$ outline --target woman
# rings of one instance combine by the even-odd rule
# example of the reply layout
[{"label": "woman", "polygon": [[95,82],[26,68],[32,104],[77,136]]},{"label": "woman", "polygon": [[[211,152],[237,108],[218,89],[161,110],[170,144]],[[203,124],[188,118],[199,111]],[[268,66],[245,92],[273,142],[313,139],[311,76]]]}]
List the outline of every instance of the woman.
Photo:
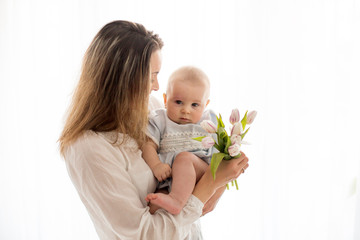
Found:
[{"label": "woman", "polygon": [[228,182],[237,178],[248,165],[248,158],[243,153],[241,158],[230,161],[223,161],[217,171],[217,177],[214,181],[209,168],[195,187],[192,195],[180,214],[174,216],[163,210],[158,210],[154,215],[150,214],[145,198],[148,193],[155,190],[156,182],[150,169],[142,158],[139,148],[145,141],[144,131],[147,125],[149,93],[158,88],[157,76],[161,66],[161,50],[163,43],[158,36],[146,30],[142,25],[125,21],[114,21],[104,26],[95,37],[84,56],[81,76],[72,101],[64,128],[60,138],[60,150],[65,160],[70,177],[90,215],[100,239],[201,239],[201,233],[197,221],[202,214],[202,208],[212,209],[215,203],[206,203],[219,188],[223,188]]}]

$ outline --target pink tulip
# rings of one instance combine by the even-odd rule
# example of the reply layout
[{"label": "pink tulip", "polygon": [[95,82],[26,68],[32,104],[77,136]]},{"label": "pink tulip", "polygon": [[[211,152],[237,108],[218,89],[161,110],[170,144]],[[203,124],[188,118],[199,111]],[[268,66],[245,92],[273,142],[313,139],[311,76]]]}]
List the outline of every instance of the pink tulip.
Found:
[{"label": "pink tulip", "polygon": [[230,119],[229,120],[232,125],[236,124],[235,123],[240,121],[240,114],[238,109],[233,109],[231,113]]},{"label": "pink tulip", "polygon": [[242,142],[242,140],[241,135],[234,134],[236,135],[232,135],[230,139],[232,144],[236,144],[235,143],[240,145]]},{"label": "pink tulip", "polygon": [[242,124],[240,122],[236,122],[232,128],[231,131],[231,136],[234,135],[241,135],[243,130],[242,128]]},{"label": "pink tulip", "polygon": [[211,148],[215,143],[214,139],[212,137],[208,136],[208,137],[203,138],[201,144],[202,142],[202,146],[205,148]]},{"label": "pink tulip", "polygon": [[217,127],[212,121],[208,120],[205,120],[201,122],[200,125],[201,127],[209,133],[215,133],[217,131]]},{"label": "pink tulip", "polygon": [[238,155],[239,153],[240,155],[240,145],[235,143],[236,144],[234,144],[230,146],[229,145],[228,151],[230,156],[234,157]]},{"label": "pink tulip", "polygon": [[255,111],[250,111],[252,112],[248,113],[247,118],[247,124],[249,124],[250,125],[254,120],[257,114],[257,112]]}]

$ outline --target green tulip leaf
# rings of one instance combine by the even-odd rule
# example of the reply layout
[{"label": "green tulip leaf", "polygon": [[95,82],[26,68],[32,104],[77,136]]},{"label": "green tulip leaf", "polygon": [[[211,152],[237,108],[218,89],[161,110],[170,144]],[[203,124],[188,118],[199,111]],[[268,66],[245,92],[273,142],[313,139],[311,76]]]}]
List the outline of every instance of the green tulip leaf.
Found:
[{"label": "green tulip leaf", "polygon": [[217,116],[218,127],[217,125],[218,129],[220,128],[224,128],[225,126],[222,120],[221,114],[220,113],[218,118]]},{"label": "green tulip leaf", "polygon": [[250,127],[242,134],[241,135],[242,140],[243,139],[247,133],[250,128]]},{"label": "green tulip leaf", "polygon": [[201,142],[203,138],[207,137],[205,136],[200,136],[202,137],[191,138],[194,140]]},{"label": "green tulip leaf", "polygon": [[248,111],[246,111],[246,112],[242,120],[241,119],[242,129],[245,129],[245,127],[247,123],[247,115]]},{"label": "green tulip leaf", "polygon": [[211,163],[210,165],[213,178],[215,181],[215,175],[218,168],[220,164],[223,159],[227,154],[226,154],[219,152],[220,153],[215,153],[213,154],[211,159]]},{"label": "green tulip leaf", "polygon": [[225,141],[225,146],[224,151],[227,155],[228,153],[228,149],[230,145],[231,147],[231,141],[229,136],[227,135],[226,134]]},{"label": "green tulip leaf", "polygon": [[224,128],[220,127],[222,128],[219,128],[218,132],[219,132],[220,137],[224,142],[227,136],[227,134]]},{"label": "green tulip leaf", "polygon": [[220,153],[221,151],[221,147],[216,143],[212,146],[215,147]]},{"label": "green tulip leaf", "polygon": [[221,150],[220,152],[222,152],[224,147],[223,148],[224,143],[222,133],[224,129],[220,127],[221,128],[218,128],[217,134],[218,144]]}]

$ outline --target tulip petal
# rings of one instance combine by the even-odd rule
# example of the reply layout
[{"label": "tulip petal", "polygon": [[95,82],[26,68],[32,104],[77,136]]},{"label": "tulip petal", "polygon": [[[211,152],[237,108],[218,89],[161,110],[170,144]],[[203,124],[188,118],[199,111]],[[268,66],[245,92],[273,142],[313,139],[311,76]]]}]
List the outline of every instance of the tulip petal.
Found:
[{"label": "tulip petal", "polygon": [[252,124],[257,115],[257,111],[252,111],[248,114],[247,118],[246,122],[248,123],[246,124],[250,124],[248,125]]},{"label": "tulip petal", "polygon": [[240,155],[240,145],[235,143],[236,144],[231,145],[228,149],[229,153],[230,156],[234,157],[238,155],[239,153]]},{"label": "tulip petal", "polygon": [[201,142],[204,148],[211,148],[215,143],[214,139],[211,137],[206,137],[202,139],[202,142]]},{"label": "tulip petal", "polygon": [[203,129],[209,133],[215,133],[217,131],[217,127],[212,121],[208,120],[205,120],[201,122],[200,125]]},{"label": "tulip petal", "polygon": [[236,122],[239,122],[240,118],[240,114],[238,109],[233,109],[229,119],[230,122],[233,126]]},{"label": "tulip petal", "polygon": [[242,133],[243,128],[242,130],[242,124],[239,122],[237,122],[237,124],[236,122],[232,128],[231,132],[231,136],[234,135],[241,135]]}]

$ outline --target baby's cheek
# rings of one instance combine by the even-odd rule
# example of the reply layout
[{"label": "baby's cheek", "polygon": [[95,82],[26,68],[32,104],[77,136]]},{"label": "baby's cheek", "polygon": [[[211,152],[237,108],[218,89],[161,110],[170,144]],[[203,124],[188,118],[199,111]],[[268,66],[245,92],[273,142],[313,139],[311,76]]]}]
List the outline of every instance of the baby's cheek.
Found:
[{"label": "baby's cheek", "polygon": [[197,112],[195,115],[193,120],[195,124],[196,123],[199,122],[201,118],[202,114],[202,112]]},{"label": "baby's cheek", "polygon": [[168,118],[173,121],[176,121],[176,114],[173,112],[168,112]]}]

